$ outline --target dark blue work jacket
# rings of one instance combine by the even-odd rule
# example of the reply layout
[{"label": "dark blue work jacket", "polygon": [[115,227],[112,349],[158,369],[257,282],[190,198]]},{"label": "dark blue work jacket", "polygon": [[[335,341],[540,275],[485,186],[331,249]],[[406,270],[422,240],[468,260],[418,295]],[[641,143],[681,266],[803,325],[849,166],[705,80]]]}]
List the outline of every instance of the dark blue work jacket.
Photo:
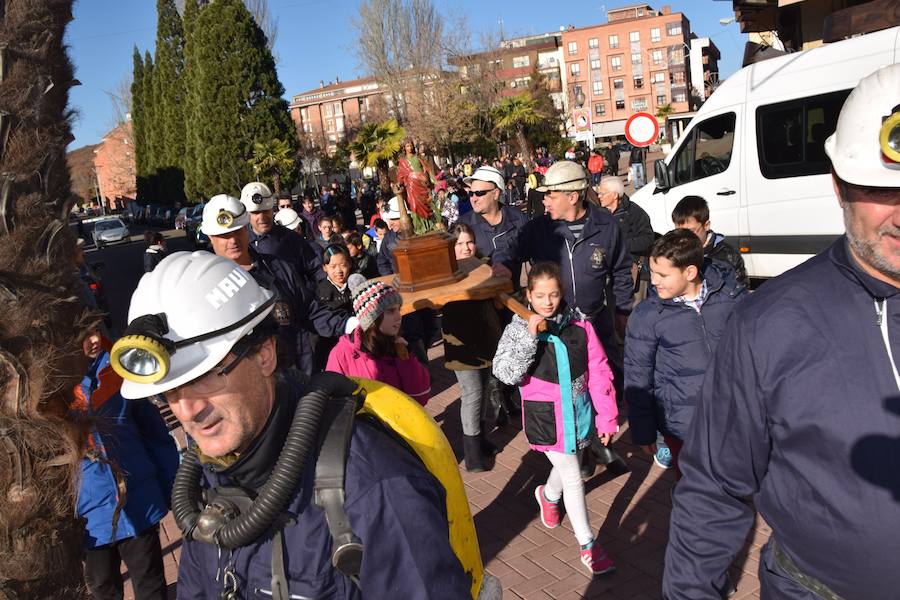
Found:
[{"label": "dark blue work jacket", "polygon": [[[663,584],[665,598],[719,598],[714,589],[744,544],[757,508],[784,554],[805,574],[819,580],[845,599],[897,598],[900,587],[900,433],[900,393],[889,354],[900,363],[900,290],[863,272],[848,252],[844,235],[829,249],[765,284],[734,309],[703,385],[699,402],[679,460],[684,477],[676,486]],[[814,599],[774,561],[771,542],[764,547],[760,563],[761,597]]]},{"label": "dark blue work jacket", "polygon": [[[470,596],[470,581],[450,545],[444,489],[412,453],[369,424],[358,420],[351,441],[346,468],[346,509],[352,529],[364,545],[359,587],[331,566],[332,539],[322,510],[312,503],[315,451],[304,469],[299,489],[294,493],[286,510],[295,522],[283,529],[284,564],[291,598],[326,600],[350,599],[459,600]],[[273,530],[269,531],[255,542],[231,552],[203,542],[185,541],[179,565],[178,596],[181,600],[218,599],[225,585],[224,576],[226,569],[234,573],[240,599],[271,599]],[[280,393],[274,412],[259,439],[237,463],[218,473],[210,466],[204,468],[204,486],[237,485],[253,490],[261,488],[280,451],[293,411],[293,396],[286,401]]]},{"label": "dark blue work jacket", "polygon": [[472,211],[460,216],[459,222],[469,225],[475,233],[475,239],[477,250],[480,256],[490,258],[493,264],[503,264],[513,272],[514,280],[518,284],[518,276],[521,270],[521,261],[516,260],[513,254],[515,250],[519,233],[528,221],[524,212],[501,203],[500,208],[502,217],[499,225],[493,226],[486,221],[483,216]]},{"label": "dark blue work jacket", "polygon": [[516,260],[536,262],[547,261],[558,263],[561,269],[564,297],[569,306],[576,307],[593,319],[606,304],[607,278],[611,278],[614,297],[610,302],[618,312],[625,314],[630,313],[633,302],[633,285],[631,275],[631,258],[616,218],[606,210],[587,202],[587,221],[579,238],[575,238],[564,221],[554,220],[547,214],[529,221],[519,232],[516,251],[511,253]]},{"label": "dark blue work jacket", "polygon": [[338,337],[344,334],[346,323],[350,315],[339,309],[332,309],[321,304],[316,296],[300,278],[300,274],[288,263],[274,256],[258,254],[251,246],[250,253],[255,265],[250,273],[259,284],[277,293],[280,297],[272,313],[279,325],[278,340],[279,364],[285,367],[292,365],[309,376],[313,371],[313,348],[308,334],[312,333],[325,337]]},{"label": "dark blue work jacket", "polygon": [[267,234],[258,234],[249,227],[251,247],[261,254],[276,257],[292,265],[303,278],[304,282],[311,290],[315,290],[318,282],[324,280],[326,275],[322,267],[322,256],[319,248],[305,239],[301,235],[286,228],[276,223]]}]

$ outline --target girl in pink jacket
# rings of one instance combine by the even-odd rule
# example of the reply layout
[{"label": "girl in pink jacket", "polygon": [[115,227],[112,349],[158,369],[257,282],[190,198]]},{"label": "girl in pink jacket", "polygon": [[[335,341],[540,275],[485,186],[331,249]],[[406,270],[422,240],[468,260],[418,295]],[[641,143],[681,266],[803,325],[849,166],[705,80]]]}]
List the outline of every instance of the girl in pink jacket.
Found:
[{"label": "girl in pink jacket", "polygon": [[367,280],[359,274],[353,274],[348,281],[352,295],[352,307],[360,323],[359,327],[349,334],[341,337],[329,354],[326,369],[346,375],[371,379],[390,385],[402,391],[424,406],[430,397],[430,375],[427,368],[407,352],[407,343],[399,334],[401,321],[400,308],[402,300],[398,292],[389,285],[377,280]]},{"label": "girl in pink jacket", "polygon": [[[493,363],[493,375],[508,385],[519,384],[522,401],[524,430],[531,448],[544,453],[553,465],[546,483],[535,488],[535,496],[540,508],[542,523],[549,528],[555,528],[562,522],[558,503],[562,498],[581,551],[581,561],[595,575],[615,571],[613,563],[595,540],[588,520],[583,483],[580,472],[579,452],[588,447],[595,427],[601,441],[607,445],[617,431],[617,410],[611,372],[606,355],[591,325],[579,310],[566,308],[562,300],[562,286],[558,264],[545,262],[536,264],[529,273],[526,295],[531,309],[536,313],[527,321],[516,315],[503,332]],[[545,320],[547,324],[546,332],[538,333],[538,327]],[[593,419],[591,403],[597,415]]]}]

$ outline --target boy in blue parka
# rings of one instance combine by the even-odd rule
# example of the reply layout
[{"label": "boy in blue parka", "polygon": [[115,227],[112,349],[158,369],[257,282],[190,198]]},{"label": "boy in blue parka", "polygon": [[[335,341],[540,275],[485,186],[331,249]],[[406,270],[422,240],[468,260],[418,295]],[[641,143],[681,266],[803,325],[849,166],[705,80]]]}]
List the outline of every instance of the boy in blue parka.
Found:
[{"label": "boy in blue parka", "polygon": [[692,417],[696,400],[705,372],[731,311],[746,289],[734,279],[733,270],[719,267],[714,261],[704,266],[703,248],[696,235],[685,229],[677,229],[666,234],[655,243],[650,254],[651,281],[657,292],[636,306],[628,323],[625,346],[625,395],[632,440],[654,456],[657,431],[661,431],[671,452],[677,478],[681,478],[677,458]]}]

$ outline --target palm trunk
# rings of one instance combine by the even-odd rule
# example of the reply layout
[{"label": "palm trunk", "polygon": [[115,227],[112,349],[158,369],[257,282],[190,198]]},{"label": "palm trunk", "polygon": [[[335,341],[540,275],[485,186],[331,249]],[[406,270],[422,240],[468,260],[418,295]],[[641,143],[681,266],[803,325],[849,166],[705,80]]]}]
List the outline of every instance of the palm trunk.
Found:
[{"label": "palm trunk", "polygon": [[281,195],[281,175],[277,170],[273,172],[273,178],[274,194],[277,196]]},{"label": "palm trunk", "polygon": [[523,163],[528,173],[533,172],[533,166],[531,154],[532,154],[530,143],[528,141],[523,128],[518,128],[516,131],[517,140],[523,155]]},{"label": "palm trunk", "polygon": [[87,369],[80,343],[88,328],[97,325],[96,315],[87,315],[79,300],[80,281],[73,274],[75,240],[67,225],[70,207],[70,182],[64,154],[71,137],[66,108],[73,76],[63,43],[65,28],[72,17],[72,0],[0,0],[0,174],[0,269],[0,377],[0,443],[3,447],[0,475],[0,598],[76,598],[85,596],[80,558],[82,525],[75,517],[77,471],[81,460],[81,429],[65,419],[72,399],[72,390]]},{"label": "palm trunk", "polygon": [[379,161],[376,167],[379,181],[379,187],[382,193],[382,197],[386,200],[391,197],[392,193],[390,179],[390,174],[387,161]]}]

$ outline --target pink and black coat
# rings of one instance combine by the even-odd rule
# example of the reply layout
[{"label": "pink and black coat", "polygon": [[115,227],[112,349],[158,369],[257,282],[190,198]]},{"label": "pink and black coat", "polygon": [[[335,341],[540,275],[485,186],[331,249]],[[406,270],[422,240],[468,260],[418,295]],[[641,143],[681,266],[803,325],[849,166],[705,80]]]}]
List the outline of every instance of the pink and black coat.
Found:
[{"label": "pink and black coat", "polygon": [[567,310],[548,320],[548,331],[534,338],[528,330],[526,321],[516,315],[502,334],[493,363],[493,374],[506,384],[519,386],[522,399],[524,429],[531,448],[540,452],[550,451],[573,453],[588,444],[591,432],[614,433],[618,430],[617,420],[618,414],[612,382],[613,376],[604,351],[591,325],[579,311]]}]

